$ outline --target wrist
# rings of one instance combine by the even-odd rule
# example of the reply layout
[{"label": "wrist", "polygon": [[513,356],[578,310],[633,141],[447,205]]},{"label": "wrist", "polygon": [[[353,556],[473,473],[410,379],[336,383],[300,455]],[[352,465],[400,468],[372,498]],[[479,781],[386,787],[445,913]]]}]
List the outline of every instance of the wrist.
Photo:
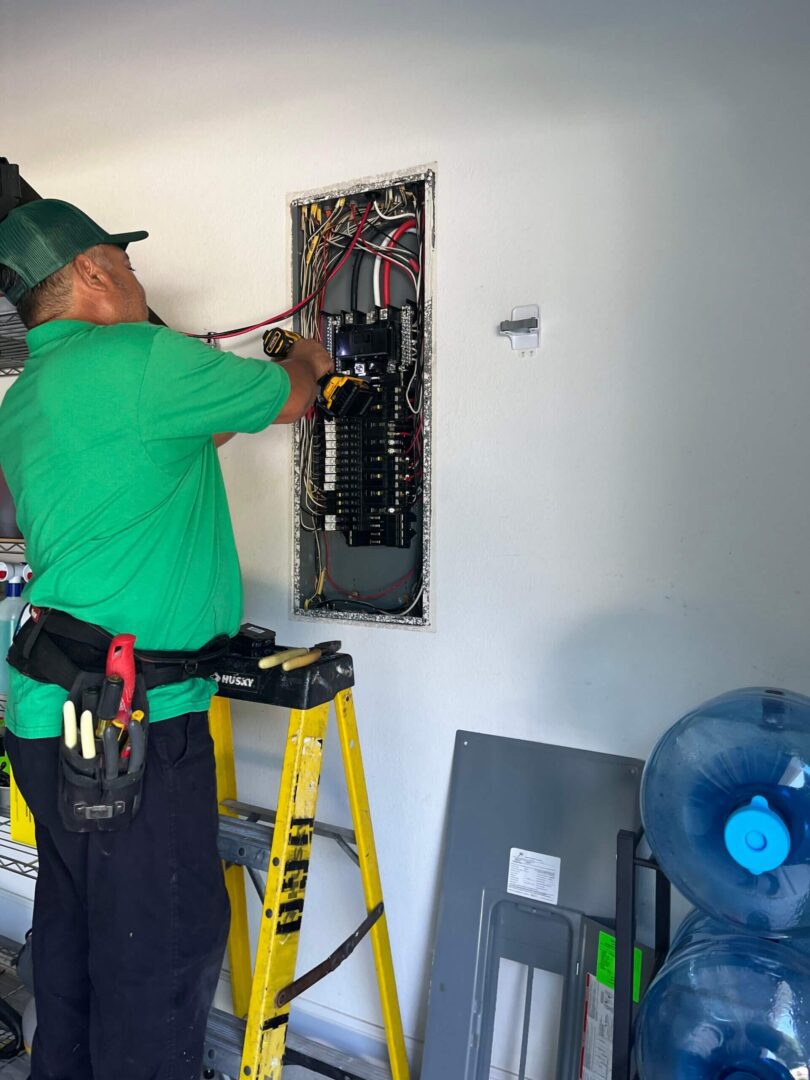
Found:
[{"label": "wrist", "polygon": [[330,356],[329,358],[327,353],[325,358],[323,355],[313,355],[307,358],[314,381],[318,382],[325,376],[330,373],[333,367]]},{"label": "wrist", "polygon": [[334,364],[331,356],[321,344],[313,340],[303,339],[296,343],[290,354],[290,359],[299,359],[305,364],[315,382],[316,382],[334,370]]}]

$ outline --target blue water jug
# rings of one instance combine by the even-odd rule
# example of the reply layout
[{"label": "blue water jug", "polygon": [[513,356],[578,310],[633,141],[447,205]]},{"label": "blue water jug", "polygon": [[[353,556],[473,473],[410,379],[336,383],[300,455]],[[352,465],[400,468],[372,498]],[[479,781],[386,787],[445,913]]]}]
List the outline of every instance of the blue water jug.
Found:
[{"label": "blue water jug", "polygon": [[666,732],[653,751],[644,770],[641,793],[643,823],[652,852],[669,878],[690,902],[716,916],[756,932],[775,934],[810,928],[810,698],[784,690],[744,689],[723,695],[694,710]]},{"label": "blue water jug", "polygon": [[639,1080],[792,1080],[807,1076],[810,1063],[810,944],[806,937],[774,939],[760,937],[713,919],[701,911],[690,914],[676,936],[667,961],[643,998],[637,1017],[635,1043]]}]

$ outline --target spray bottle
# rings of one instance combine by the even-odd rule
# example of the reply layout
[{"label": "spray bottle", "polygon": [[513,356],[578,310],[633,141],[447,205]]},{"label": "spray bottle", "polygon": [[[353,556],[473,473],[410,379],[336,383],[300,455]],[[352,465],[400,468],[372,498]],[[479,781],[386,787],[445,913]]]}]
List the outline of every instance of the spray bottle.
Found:
[{"label": "spray bottle", "polygon": [[6,656],[11,645],[24,604],[22,593],[23,583],[20,576],[16,575],[7,582],[6,598],[0,602],[0,694],[7,695],[9,679]]}]

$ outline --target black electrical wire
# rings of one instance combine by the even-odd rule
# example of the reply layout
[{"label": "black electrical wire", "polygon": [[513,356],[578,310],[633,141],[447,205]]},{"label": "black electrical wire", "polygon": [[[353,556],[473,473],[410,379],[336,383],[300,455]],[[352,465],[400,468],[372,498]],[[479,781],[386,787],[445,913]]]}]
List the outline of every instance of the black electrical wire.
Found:
[{"label": "black electrical wire", "polygon": [[340,598],[342,599],[327,599],[315,605],[311,605],[316,609],[327,608],[337,611],[342,611],[341,605],[359,607],[379,614],[390,615],[398,615],[403,613],[411,604],[405,605],[398,608],[385,609],[362,601]]},{"label": "black electrical wire", "polygon": [[353,260],[351,281],[350,300],[350,307],[352,311],[356,311],[358,307],[359,278],[360,270],[365,253],[360,249],[354,256]]},{"label": "black electrical wire", "polygon": [[312,604],[312,608],[330,608],[334,610],[340,610],[337,605],[347,605],[360,607],[374,611],[381,614],[392,615],[400,614],[410,608],[416,610],[413,606],[421,584],[420,584],[408,601],[394,608],[386,608],[366,602],[347,597],[319,597],[318,602]]},{"label": "black electrical wire", "polygon": [[[367,254],[374,254],[364,250],[358,250],[354,256],[353,260],[350,295],[350,306],[352,311],[358,310],[358,302],[360,272],[363,260]],[[369,232],[384,240],[389,239],[389,233],[378,227],[369,220],[366,224],[364,232]],[[390,256],[390,252],[385,253]],[[417,255],[418,251],[413,253]]]}]

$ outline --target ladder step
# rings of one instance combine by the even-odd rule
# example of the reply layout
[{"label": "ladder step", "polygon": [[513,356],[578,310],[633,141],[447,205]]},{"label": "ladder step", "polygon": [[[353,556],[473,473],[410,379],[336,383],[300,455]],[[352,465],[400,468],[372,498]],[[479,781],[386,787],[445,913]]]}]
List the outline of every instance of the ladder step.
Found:
[{"label": "ladder step", "polygon": [[286,1047],[315,1061],[345,1071],[349,1076],[364,1080],[391,1080],[391,1073],[387,1066],[344,1054],[316,1041],[297,1034],[290,1029],[287,1038]]},{"label": "ladder step", "polygon": [[[276,811],[253,804],[225,798],[221,804],[244,818],[250,818],[273,825],[276,819]],[[314,826],[315,835],[337,840],[341,838],[351,845],[356,845],[356,837],[353,829],[316,820]]]},{"label": "ladder step", "polygon": [[[232,1077],[240,1077],[242,1050],[246,1025],[245,1021],[215,1008],[210,1011],[207,1027],[204,1057],[204,1066]],[[286,1042],[287,1048],[316,1062],[341,1070],[349,1076],[358,1080],[391,1080],[391,1072],[386,1066],[344,1054],[316,1041],[297,1034],[290,1029]]]},{"label": "ladder step", "polygon": [[220,857],[227,862],[253,868],[266,873],[268,866],[273,833],[272,827],[256,822],[249,822],[226,816],[219,815],[218,850]]},{"label": "ladder step", "polygon": [[[219,818],[218,848],[220,857],[228,863],[244,866],[266,872],[268,865],[276,813],[272,810],[231,800],[224,800],[222,805],[241,815],[262,819],[250,821],[222,814]],[[357,855],[352,845],[357,844],[354,830],[341,826],[333,825],[315,820],[313,831],[315,835],[334,840],[357,863]]]},{"label": "ladder step", "polygon": [[246,1025],[246,1021],[216,1008],[212,1008],[209,1014],[206,1031],[205,1046],[203,1058],[204,1068],[211,1069],[231,1077],[239,1077],[241,1072],[241,1062]]}]

